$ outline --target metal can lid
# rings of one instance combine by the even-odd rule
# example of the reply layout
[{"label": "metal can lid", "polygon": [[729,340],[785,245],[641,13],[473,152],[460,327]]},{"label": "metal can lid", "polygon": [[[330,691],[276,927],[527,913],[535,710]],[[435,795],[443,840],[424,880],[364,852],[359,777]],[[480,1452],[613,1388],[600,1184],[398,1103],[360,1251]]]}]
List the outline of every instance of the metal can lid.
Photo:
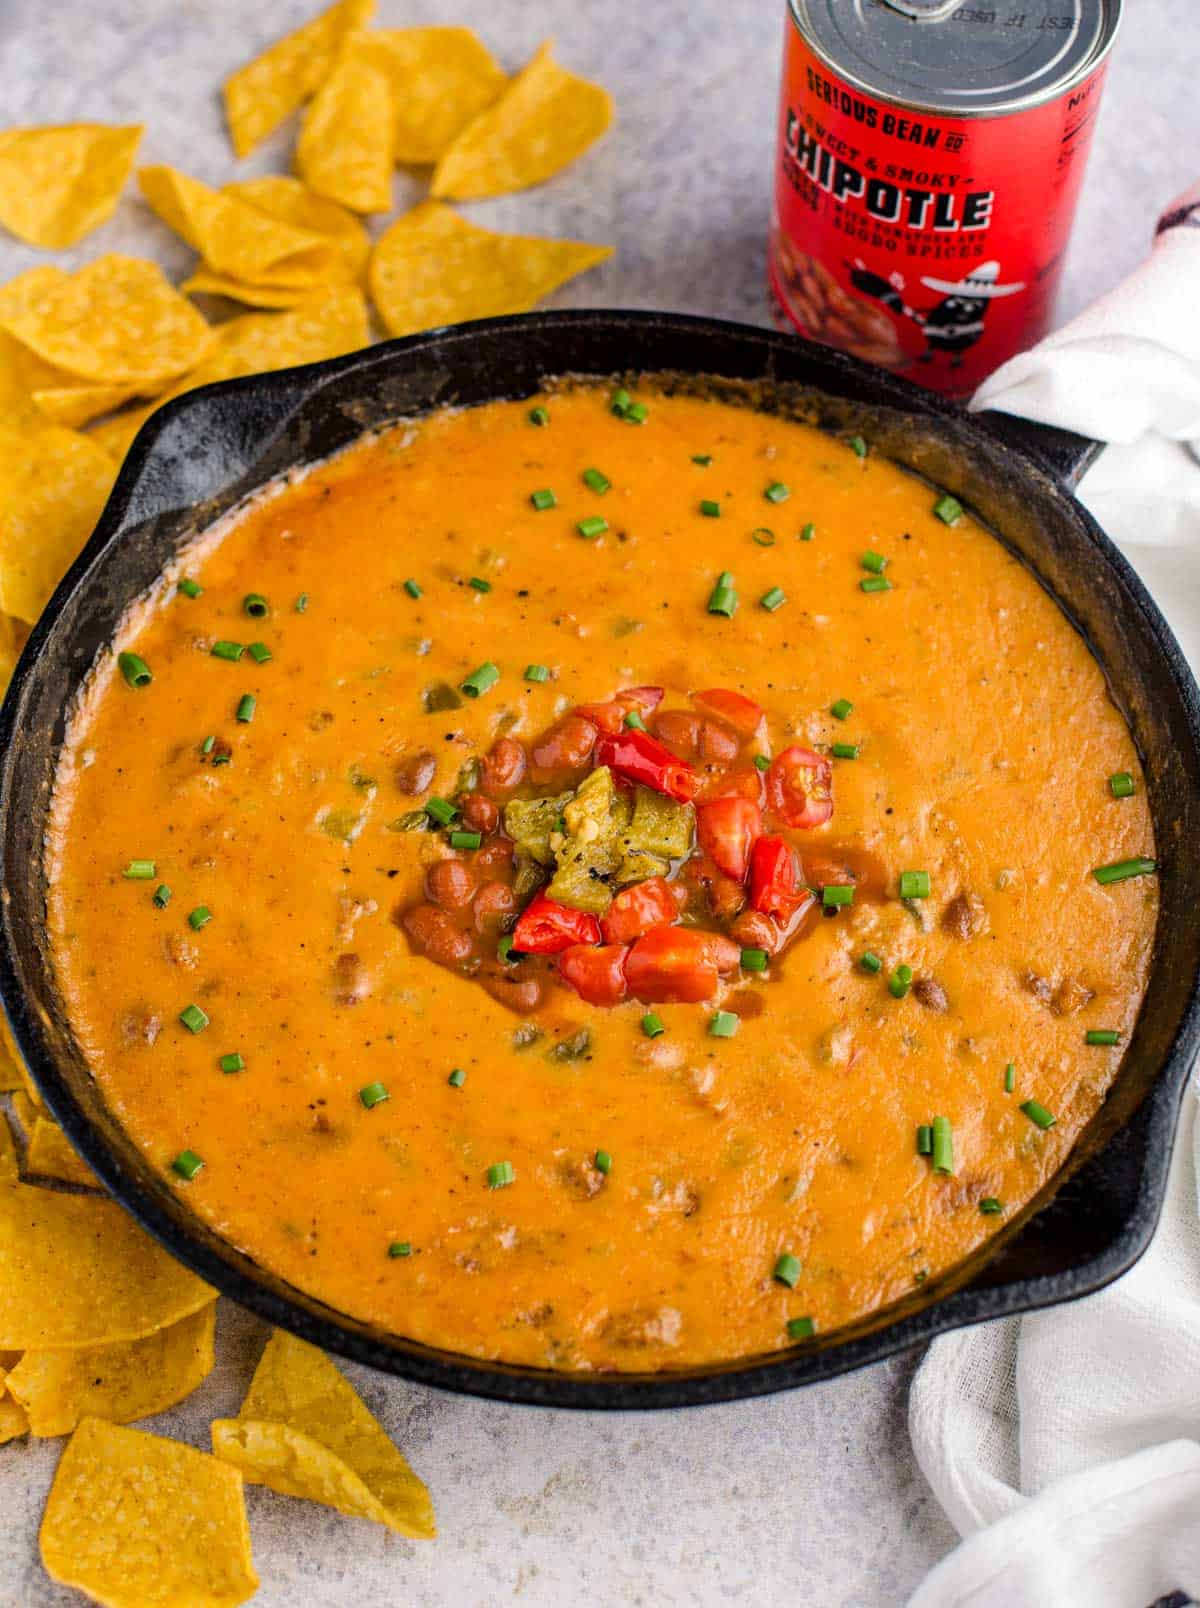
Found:
[{"label": "metal can lid", "polygon": [[1023,109],[1054,97],[1082,77],[1105,56],[1116,33],[1122,0],[1016,0],[998,5],[992,0],[956,4],[954,0],[790,0],[793,18],[803,36],[837,74],[859,88],[910,108],[963,117],[994,115]]}]

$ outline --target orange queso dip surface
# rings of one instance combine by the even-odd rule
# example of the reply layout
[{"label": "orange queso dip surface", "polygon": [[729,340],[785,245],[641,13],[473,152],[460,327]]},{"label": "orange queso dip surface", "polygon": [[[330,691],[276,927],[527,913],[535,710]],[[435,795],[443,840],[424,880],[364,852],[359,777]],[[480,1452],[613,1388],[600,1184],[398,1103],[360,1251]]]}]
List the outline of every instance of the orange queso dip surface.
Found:
[{"label": "orange queso dip surface", "polygon": [[[106,657],[74,719],[58,782],[49,852],[51,936],[71,1020],[112,1108],[197,1212],[245,1252],[335,1307],[421,1341],[485,1357],[565,1369],[665,1369],[772,1351],[865,1315],[961,1261],[1055,1173],[1111,1083],[1144,990],[1157,909],[1153,875],[1100,885],[1092,868],[1155,852],[1138,757],[1095,661],[1034,578],[970,517],[937,518],[935,491],[856,444],[724,402],[644,391],[645,420],[612,412],[610,392],[583,387],[527,401],[442,413],[394,428],[263,497],[206,537],[135,611],[119,646],[142,657],[154,679],[134,688]],[[538,867],[514,891],[507,804],[570,790],[623,744],[629,711],[681,755],[689,821],[731,778],[733,832],[657,866],[678,899],[666,940],[711,945],[704,963],[678,974],[642,967],[639,996],[592,1004],[562,979],[563,953],[503,954]],[[797,873],[787,908],[763,919],[736,840],[747,816]],[[765,765],[786,750],[809,751],[809,789],[831,772],[832,817],[794,828]],[[585,704],[609,746],[555,774],[563,722]],[[695,691],[739,692],[765,715],[751,732],[696,713]],[[609,945],[585,994],[625,988],[638,942]],[[570,923],[601,921],[620,878],[591,870]],[[458,689],[488,663],[499,677],[473,698]],[[662,691],[658,704],[611,701],[628,687]],[[617,765],[613,795],[627,819],[634,793]],[[440,799],[456,812],[445,831],[425,806]],[[937,1159],[918,1130],[940,1117]],[[1136,790],[1115,798],[1108,778],[1124,771]],[[1085,1042],[1095,1029],[1120,1034],[1117,1048]],[[223,659],[224,642],[269,649]],[[480,847],[451,843],[474,820]],[[708,610],[722,572],[726,610]]]}]

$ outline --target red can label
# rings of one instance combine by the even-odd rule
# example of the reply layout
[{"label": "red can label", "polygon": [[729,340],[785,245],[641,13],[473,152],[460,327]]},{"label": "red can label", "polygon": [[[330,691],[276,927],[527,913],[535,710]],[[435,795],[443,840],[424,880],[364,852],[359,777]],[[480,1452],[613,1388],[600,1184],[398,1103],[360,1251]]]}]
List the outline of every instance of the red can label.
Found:
[{"label": "red can label", "polygon": [[1103,82],[1104,64],[1061,95],[1025,110],[967,119],[914,110],[877,98],[844,81],[814,53],[790,17],[787,22],[769,272],[777,304],[801,333],[951,395],[968,395],[995,367],[1036,341],[1048,326]]}]

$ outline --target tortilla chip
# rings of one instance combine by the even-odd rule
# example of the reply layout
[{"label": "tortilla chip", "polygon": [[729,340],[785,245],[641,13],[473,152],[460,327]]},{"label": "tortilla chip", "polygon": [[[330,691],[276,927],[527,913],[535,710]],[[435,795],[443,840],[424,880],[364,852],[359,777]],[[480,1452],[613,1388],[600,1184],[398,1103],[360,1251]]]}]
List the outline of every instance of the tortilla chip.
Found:
[{"label": "tortilla chip", "polygon": [[434,164],[469,123],[495,101],[508,82],[506,74],[475,32],[469,28],[431,26],[364,32],[348,44],[348,52],[379,70],[389,82],[394,118],[394,152],[397,163]]},{"label": "tortilla chip", "polygon": [[32,1175],[64,1182],[100,1188],[99,1182],[92,1170],[75,1152],[59,1125],[50,1118],[38,1115],[34,1119],[32,1129],[28,1135],[28,1147],[26,1155],[26,1171]]},{"label": "tortilla chip", "polygon": [[315,193],[362,213],[389,211],[392,206],[392,179],[394,163],[392,95],[386,76],[352,54],[339,62],[306,111],[295,153],[296,172]]},{"label": "tortilla chip", "polygon": [[465,199],[501,195],[540,184],[570,164],[609,128],[613,114],[612,98],[602,87],[568,72],[552,59],[549,40],[497,100],[467,126],[439,162],[433,176],[431,192],[434,197]]},{"label": "tortilla chip", "polygon": [[286,1494],[320,1502],[348,1515],[369,1518],[412,1538],[432,1538],[436,1532],[430,1494],[346,1379],[322,1351],[277,1329],[269,1339],[237,1419],[213,1421],[213,1451],[238,1466],[247,1480]]},{"label": "tortilla chip", "polygon": [[0,1445],[29,1432],[29,1423],[23,1408],[13,1398],[0,1393]]},{"label": "tortilla chip", "polygon": [[193,1313],[214,1299],[211,1289],[168,1256],[116,1203],[93,1194],[75,1194],[19,1184],[0,1190],[0,1349],[76,1348],[141,1338]]},{"label": "tortilla chip", "polygon": [[215,1299],[193,1314],[153,1334],[136,1341],[71,1350],[28,1350],[7,1376],[8,1391],[26,1412],[31,1433],[39,1438],[69,1434],[85,1416],[114,1423],[128,1423],[163,1411],[188,1397],[211,1372],[214,1360]]},{"label": "tortilla chip", "polygon": [[155,263],[112,253],[99,258],[70,275],[55,269],[32,269],[0,288],[0,326],[47,362],[83,381],[105,385],[155,386],[189,370],[202,360],[212,339],[210,328],[193,306],[172,287]]},{"label": "tortilla chip", "polygon": [[119,462],[144,422],[161,405],[201,385],[343,355],[366,344],[369,336],[364,298],[357,288],[344,285],[285,314],[248,314],[217,326],[216,348],[208,361],[153,405],[114,417],[91,432],[91,438]]},{"label": "tortilla chip", "polygon": [[16,1148],[12,1130],[6,1115],[0,1111],[0,1186],[18,1182],[19,1168]]},{"label": "tortilla chip", "polygon": [[190,296],[202,294],[221,296],[259,309],[282,310],[294,308],[322,297],[327,289],[325,285],[309,287],[279,287],[245,282],[201,268],[182,284],[181,289]]},{"label": "tortilla chip", "polygon": [[397,336],[465,320],[526,310],[567,280],[610,257],[611,247],[574,242],[494,233],[467,222],[445,204],[424,202],[394,222],[376,244],[369,272],[371,295],[388,332]]},{"label": "tortilla chip", "polygon": [[36,621],[59,580],[90,536],[114,482],[114,466],[109,456],[87,437],[52,426],[31,437],[13,438],[11,451],[0,441],[0,610],[30,623]]},{"label": "tortilla chip", "polygon": [[61,250],[73,245],[112,214],[129,174],[142,131],[141,126],[120,127],[97,124],[77,124],[64,126],[15,129],[0,134],[0,222],[13,234],[34,246]]},{"label": "tortilla chip", "polygon": [[242,1482],[236,1471],[207,1454],[169,1439],[87,1418],[82,1421],[63,1452],[46,1505],[39,1536],[43,1566],[57,1583],[77,1587],[106,1608],[234,1608],[252,1595],[259,1584],[253,1568]]},{"label": "tortilla chip", "polygon": [[13,1111],[27,1140],[42,1113],[32,1097],[22,1089],[16,1089],[10,1096]]},{"label": "tortilla chip", "polygon": [[[22,1079],[21,1072],[6,1050],[2,1050],[0,1054],[0,1093],[18,1089],[22,1087]],[[0,660],[7,655],[7,649],[0,646]]]},{"label": "tortilla chip", "polygon": [[353,213],[336,202],[315,194],[297,178],[283,175],[271,175],[249,180],[231,182],[223,187],[223,192],[249,204],[274,219],[319,235],[330,242],[336,249],[335,276],[340,281],[357,284],[363,279],[370,250],[370,239],[362,223]]},{"label": "tortilla chip", "polygon": [[124,405],[137,393],[129,387],[86,385],[70,387],[49,387],[33,391],[33,400],[40,411],[50,421],[60,426],[76,429]]},{"label": "tortilla chip", "polygon": [[[19,441],[25,433],[43,428],[46,420],[34,402],[27,378],[27,363],[34,356],[21,344],[0,327],[0,437],[10,431]],[[45,365],[47,372],[51,366]]]}]

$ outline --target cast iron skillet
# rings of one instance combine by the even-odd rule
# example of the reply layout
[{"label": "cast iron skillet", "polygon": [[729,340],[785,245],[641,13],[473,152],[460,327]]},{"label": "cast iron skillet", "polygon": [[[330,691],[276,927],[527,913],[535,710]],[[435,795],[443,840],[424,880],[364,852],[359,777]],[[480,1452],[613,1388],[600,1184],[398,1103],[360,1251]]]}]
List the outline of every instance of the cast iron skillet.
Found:
[{"label": "cast iron skillet", "polygon": [[[108,1189],[179,1259],[241,1304],[329,1350],[425,1384],[518,1402],[587,1408],[652,1408],[716,1402],[810,1383],[879,1359],[956,1327],[1085,1295],[1124,1271],[1144,1251],[1161,1208],[1178,1106],[1200,1031],[1200,855],[1200,696],[1167,626],[1128,565],[1069,492],[1098,447],[1077,437],[965,414],[892,376],[820,346],[755,328],[674,315],[594,311],[534,314],[461,326],[371,348],[333,362],[207,387],[155,413],[132,447],[98,529],[60,586],[29,640],[0,715],[0,989],[15,1037],[47,1104]],[[62,1015],[44,939],[43,831],[67,705],[131,599],[151,583],[178,544],[276,475],[337,450],[374,425],[436,406],[527,395],[553,375],[669,372],[684,387],[707,375],[723,390],[831,428],[861,433],[880,451],[961,497],[1029,564],[1093,647],[1137,741],[1146,770],[1161,861],[1161,910],[1150,986],[1117,1082],[1062,1173],[973,1263],[855,1326],[806,1345],[717,1367],[654,1375],[566,1375],[475,1360],[380,1332],[324,1306],[251,1262],[190,1214],[184,1198],[142,1157],[108,1113]]]}]

